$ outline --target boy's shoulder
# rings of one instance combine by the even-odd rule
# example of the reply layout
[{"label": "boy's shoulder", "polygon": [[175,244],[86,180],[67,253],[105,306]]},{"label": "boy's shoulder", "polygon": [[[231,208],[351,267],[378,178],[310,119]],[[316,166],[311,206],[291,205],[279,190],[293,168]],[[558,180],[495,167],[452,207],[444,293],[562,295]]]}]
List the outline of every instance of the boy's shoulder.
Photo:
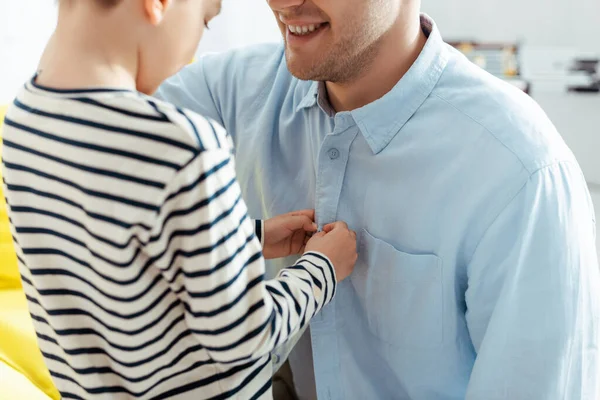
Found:
[{"label": "boy's shoulder", "polygon": [[224,128],[217,122],[187,109],[180,108],[171,103],[167,102],[151,97],[147,97],[147,101],[154,107],[156,111],[172,124],[174,139],[183,141],[189,145],[195,147],[200,151],[215,150],[221,149],[231,151],[232,149],[232,143],[231,139]]}]

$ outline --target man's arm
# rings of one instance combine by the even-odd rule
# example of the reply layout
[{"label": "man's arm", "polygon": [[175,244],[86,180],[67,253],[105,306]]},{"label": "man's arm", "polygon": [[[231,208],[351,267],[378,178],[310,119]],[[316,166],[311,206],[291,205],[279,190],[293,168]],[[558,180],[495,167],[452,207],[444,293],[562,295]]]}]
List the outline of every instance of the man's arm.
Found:
[{"label": "man's arm", "polygon": [[[205,71],[207,61],[207,57],[202,57],[199,60],[183,69],[178,73],[163,83],[155,94],[155,97],[173,104],[179,107],[188,109],[206,117],[214,120],[227,129],[219,106],[219,102],[210,88]],[[208,60],[208,64],[212,63],[215,69],[226,62],[226,55],[221,56],[211,56]]]},{"label": "man's arm", "polygon": [[585,182],[578,166],[570,163],[561,163],[546,167],[532,174],[522,189],[500,214],[489,228],[480,242],[468,267],[469,285],[466,295],[468,326],[477,356],[466,398],[472,400],[596,399],[600,383],[600,278],[595,242],[595,226],[592,203]]},{"label": "man's arm", "polygon": [[235,141],[238,130],[248,132],[248,123],[255,120],[256,116],[263,108],[267,94],[279,87],[283,93],[287,92],[291,76],[286,70],[282,44],[266,43],[241,49],[237,49],[219,53],[204,55],[196,62],[188,66],[162,84],[155,96],[179,107],[188,109],[215,121],[225,128]]}]

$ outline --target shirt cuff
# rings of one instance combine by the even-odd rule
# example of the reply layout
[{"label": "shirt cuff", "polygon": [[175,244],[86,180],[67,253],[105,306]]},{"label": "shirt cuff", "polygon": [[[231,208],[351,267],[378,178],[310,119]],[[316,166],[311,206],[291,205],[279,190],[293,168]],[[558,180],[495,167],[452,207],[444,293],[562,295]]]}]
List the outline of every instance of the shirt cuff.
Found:
[{"label": "shirt cuff", "polygon": [[255,221],[255,234],[256,236],[259,240],[261,244],[261,247],[264,247],[264,221],[258,219],[256,220]]},{"label": "shirt cuff", "polygon": [[322,273],[326,287],[332,288],[329,292],[326,288],[324,292],[328,295],[321,301],[321,307],[329,303],[334,297],[337,290],[337,278],[335,270],[331,261],[327,256],[319,252],[311,251],[305,253],[297,262],[295,265],[300,265],[309,270],[314,270],[314,268]]}]

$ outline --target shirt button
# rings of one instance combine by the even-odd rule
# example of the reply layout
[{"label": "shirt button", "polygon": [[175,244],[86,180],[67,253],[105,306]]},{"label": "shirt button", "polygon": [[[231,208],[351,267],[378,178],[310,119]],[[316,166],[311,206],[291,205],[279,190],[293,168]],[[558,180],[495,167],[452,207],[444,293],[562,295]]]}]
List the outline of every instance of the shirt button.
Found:
[{"label": "shirt button", "polygon": [[333,160],[338,158],[340,155],[339,150],[335,149],[337,148],[333,148],[328,151],[329,158]]}]

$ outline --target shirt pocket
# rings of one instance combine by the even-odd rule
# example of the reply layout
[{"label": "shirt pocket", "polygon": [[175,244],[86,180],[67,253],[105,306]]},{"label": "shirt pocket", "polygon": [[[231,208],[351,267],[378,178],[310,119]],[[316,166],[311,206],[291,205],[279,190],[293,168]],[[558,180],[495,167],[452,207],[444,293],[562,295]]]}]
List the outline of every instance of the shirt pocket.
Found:
[{"label": "shirt pocket", "polygon": [[367,230],[361,232],[359,251],[359,260],[351,277],[351,281],[363,303],[370,331],[378,338],[389,345],[397,347],[434,347],[440,345],[443,339],[443,309],[442,260],[434,254],[412,254],[400,251],[388,243],[371,235]]}]

